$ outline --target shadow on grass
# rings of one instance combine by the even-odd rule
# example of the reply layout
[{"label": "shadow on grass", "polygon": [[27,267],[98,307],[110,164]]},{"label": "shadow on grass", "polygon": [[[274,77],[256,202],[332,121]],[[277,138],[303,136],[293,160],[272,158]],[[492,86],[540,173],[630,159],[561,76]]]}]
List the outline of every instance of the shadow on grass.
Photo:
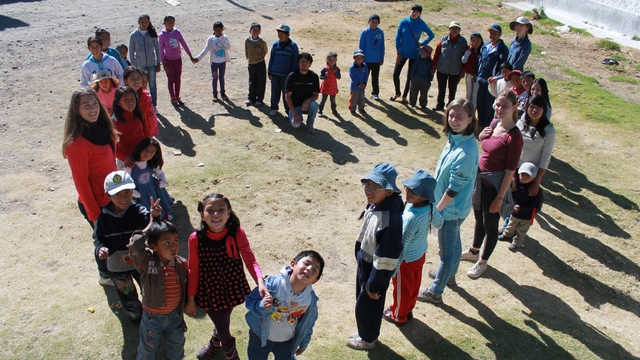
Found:
[{"label": "shadow on grass", "polygon": [[[513,325],[499,317],[493,310],[460,287],[456,286],[451,289],[476,309],[478,313],[486,322],[473,318],[446,304],[441,304],[440,307],[459,321],[474,328],[488,341],[487,345],[494,353],[496,359],[574,359],[573,356],[549,338],[550,342],[543,342],[531,334]],[[485,273],[485,277],[495,276],[496,270],[490,267]]]},{"label": "shadow on grass", "polygon": [[392,139],[399,145],[404,146],[408,146],[408,141],[400,135],[400,134],[397,130],[390,128],[383,123],[375,119],[368,113],[363,114],[359,113],[355,113],[351,115],[361,120],[372,128],[375,129],[378,134],[384,137]]},{"label": "shadow on grass", "polygon": [[531,328],[544,339],[546,344],[553,340],[538,327],[538,322],[550,330],[561,332],[580,342],[601,359],[630,359],[634,357],[619,344],[580,318],[573,308],[557,296],[535,287],[529,286],[521,286],[503,273],[492,271],[487,277],[493,280],[508,291],[525,306],[529,309],[529,313],[522,311],[532,320],[525,320],[525,324]]},{"label": "shadow on grass", "polygon": [[[253,9],[240,4],[239,3],[232,0],[227,0],[229,3],[241,9],[251,12],[255,12],[255,10]],[[264,15],[259,15],[262,17],[269,20],[273,20],[274,19],[270,16],[266,15],[262,14]]]},{"label": "shadow on grass", "polygon": [[603,197],[607,198],[620,207],[627,210],[640,211],[639,206],[626,197],[615,193],[603,186],[593,183],[584,175],[567,163],[553,156],[549,168],[545,176],[544,185],[548,190],[562,195],[562,197],[549,197],[545,202],[567,215],[585,224],[597,227],[608,235],[627,239],[632,238],[630,234],[618,226],[610,216],[602,211],[586,196],[582,192],[586,190]]},{"label": "shadow on grass", "polygon": [[403,326],[397,326],[401,333],[410,341],[413,346],[430,359],[473,359],[468,353],[461,349],[439,334],[429,326],[418,319],[414,318]]},{"label": "shadow on grass", "polygon": [[[169,146],[180,150],[183,155],[191,157],[195,156],[194,144],[189,132],[183,129],[179,126],[177,127],[170,123],[168,119],[161,115],[157,115],[158,120],[159,134],[156,136],[157,140],[166,146]],[[164,156],[165,160],[168,157],[165,151]]]},{"label": "shadow on grass", "polygon": [[[186,259],[188,256],[188,238],[195,230],[193,226],[190,221],[190,217],[188,209],[179,199],[173,204],[173,220],[171,221],[178,230],[179,238],[179,249],[178,254]],[[192,208],[196,209],[196,204],[194,204]]]},{"label": "shadow on grass", "polygon": [[367,355],[369,359],[376,360],[400,360],[405,358],[403,357],[393,351],[392,349],[380,342],[378,342],[374,350],[368,351]]},{"label": "shadow on grass", "polygon": [[248,120],[251,125],[255,127],[259,128],[263,127],[259,117],[254,115],[248,108],[238,107],[235,103],[230,100],[217,102],[225,108],[228,114],[221,114],[218,116],[226,116],[238,119],[244,120]]},{"label": "shadow on grass", "polygon": [[[271,121],[284,133],[294,136],[300,142],[310,147],[321,151],[331,155],[334,163],[339,165],[343,165],[347,163],[358,163],[359,159],[353,154],[353,150],[348,146],[338,141],[327,132],[316,129],[314,134],[310,134],[306,133],[306,126],[304,125],[297,129],[291,128],[288,117],[278,115],[271,117]],[[306,115],[302,118],[306,121]]]},{"label": "shadow on grass", "polygon": [[640,302],[619,290],[609,286],[590,276],[578,271],[560,259],[552,252],[535,239],[528,237],[526,241],[526,246],[520,250],[522,254],[534,262],[543,271],[543,275],[577,291],[589,305],[598,308],[602,305],[607,303],[629,312],[636,316],[640,316]]},{"label": "shadow on grass", "polygon": [[187,106],[183,106],[181,107],[175,107],[176,111],[180,114],[181,122],[187,126],[192,129],[201,130],[204,134],[212,136],[216,134],[213,128],[215,125],[215,119],[212,115],[208,120],[199,114],[193,111]]},{"label": "shadow on grass", "polygon": [[24,27],[28,27],[29,25],[30,24],[24,22],[21,20],[9,17],[4,15],[0,15],[0,31],[1,31],[12,28]]},{"label": "shadow on grass", "polygon": [[110,308],[121,324],[123,339],[123,345],[121,355],[123,360],[136,359],[137,353],[137,349],[139,338],[139,327],[128,319],[127,311],[122,307],[117,293],[115,287],[111,286],[104,286],[103,289],[105,293],[108,304]]},{"label": "shadow on grass", "polygon": [[[355,138],[359,138],[363,139],[366,144],[370,146],[379,146],[380,144],[372,138],[363,133],[354,123],[350,121],[346,121],[339,113],[333,114],[333,117],[329,116],[323,119],[325,119],[331,122],[338,127],[343,129],[345,133]],[[316,119],[316,124],[318,121]]]},{"label": "shadow on grass", "polygon": [[[541,212],[536,219],[542,229],[548,232],[558,238],[579,249],[592,259],[596,260],[608,268],[615,271],[621,272],[634,277],[638,281],[640,281],[640,266],[629,259],[624,255],[598,240],[575,231],[557,221],[547,214]],[[545,200],[553,197],[551,196],[546,196]]]},{"label": "shadow on grass", "polygon": [[[422,111],[423,110],[416,111],[407,105],[399,103],[402,106],[406,106],[412,115],[409,115],[393,106],[385,101],[381,100],[382,101],[371,102],[367,100],[367,103],[372,107],[382,112],[387,114],[387,117],[396,123],[405,127],[408,129],[421,130],[430,136],[437,139],[441,138],[440,125],[442,122],[442,116],[430,110]],[[429,119],[429,122],[422,121],[420,118]],[[434,124],[437,127],[435,128],[428,123]]]}]

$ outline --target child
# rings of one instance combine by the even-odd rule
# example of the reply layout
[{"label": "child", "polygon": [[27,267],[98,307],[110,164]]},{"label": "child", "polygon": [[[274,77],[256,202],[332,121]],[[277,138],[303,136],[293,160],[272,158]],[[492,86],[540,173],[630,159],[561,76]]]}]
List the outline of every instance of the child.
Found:
[{"label": "child", "polygon": [[416,103],[418,99],[418,92],[420,95],[419,101],[421,109],[426,109],[428,100],[428,92],[430,88],[433,77],[433,63],[431,59],[432,48],[426,44],[420,50],[420,56],[410,68],[410,89],[409,104],[414,107],[416,107]]},{"label": "child", "polygon": [[177,106],[185,106],[180,97],[182,65],[181,50],[180,44],[184,47],[185,51],[189,56],[192,62],[194,59],[189,48],[180,31],[175,28],[175,17],[172,15],[166,15],[164,18],[164,28],[158,38],[160,50],[160,58],[168,79],[168,87],[172,105]]},{"label": "child", "polygon": [[364,62],[365,55],[361,49],[357,49],[353,55],[354,63],[349,67],[349,72],[351,80],[350,89],[350,94],[349,109],[355,116],[356,106],[362,115],[367,114],[364,109],[365,103],[365,93],[364,93],[368,79],[368,70],[367,66]]},{"label": "child", "polygon": [[324,259],[315,250],[302,251],[291,261],[290,266],[285,266],[278,275],[267,276],[265,284],[269,292],[263,297],[256,287],[246,298],[246,306],[249,310],[245,317],[250,329],[249,334],[248,357],[253,360],[266,360],[269,353],[273,352],[276,360],[286,360],[295,359],[295,355],[301,355],[309,345],[315,322],[318,316],[317,297],[311,286],[321,278],[324,266]]},{"label": "child", "polygon": [[138,68],[134,66],[130,66],[125,69],[123,76],[125,85],[133,88],[138,99],[138,105],[144,117],[147,128],[147,132],[152,136],[156,136],[159,133],[157,116],[153,104],[151,95],[144,85],[145,74]]},{"label": "child", "polygon": [[223,34],[224,27],[222,22],[216,21],[213,25],[213,35],[208,38],[205,48],[196,57],[197,62],[201,60],[210,51],[211,70],[212,76],[212,86],[213,100],[218,101],[218,80],[220,85],[220,95],[223,101],[229,100],[225,92],[225,79],[226,63],[231,61],[229,53],[230,42],[228,37]]},{"label": "child", "polygon": [[278,109],[278,104],[282,96],[285,114],[289,114],[289,107],[287,103],[285,94],[286,90],[286,81],[289,74],[298,69],[299,61],[299,52],[297,44],[290,38],[290,27],[285,24],[280,24],[277,29],[278,39],[273,43],[268,68],[268,77],[271,82],[271,90],[270,109],[269,116],[276,116]]},{"label": "child", "polygon": [[121,43],[116,46],[116,50],[118,51],[121,58],[123,62],[123,69],[126,69],[126,67],[131,66],[131,62],[129,61],[127,56],[128,54],[128,47],[123,43]]},{"label": "child", "polygon": [[135,162],[133,166],[124,170],[131,174],[134,180],[141,204],[149,210],[151,205],[148,200],[151,197],[161,200],[163,211],[161,215],[163,219],[173,220],[172,207],[174,200],[168,193],[166,189],[167,182],[166,177],[162,169],[163,164],[164,164],[160,145],[157,140],[147,137],[138,143],[133,152],[132,157]]},{"label": "child", "polygon": [[323,109],[328,96],[330,98],[332,113],[337,114],[336,96],[339,91],[337,83],[337,80],[341,78],[340,68],[336,65],[337,61],[337,53],[331,50],[327,55],[326,64],[321,71],[319,77],[322,81],[320,88],[320,92],[322,96],[321,102],[319,106],[319,114],[322,115]]},{"label": "child", "polygon": [[531,87],[535,79],[534,73],[530,71],[524,71],[521,76],[522,85],[525,90],[523,94],[518,98],[519,106],[518,104],[519,115],[522,116],[526,110],[526,106],[528,102],[531,95]]},{"label": "child", "polygon": [[209,194],[197,206],[201,217],[201,229],[191,234],[188,241],[189,255],[188,259],[189,268],[188,297],[185,312],[191,316],[195,315],[196,305],[207,312],[215,326],[211,341],[197,352],[196,357],[201,360],[210,358],[214,353],[222,349],[226,359],[239,359],[235,339],[229,330],[231,313],[235,306],[242,303],[251,290],[247,282],[243,267],[243,261],[258,286],[261,297],[269,293],[265,286],[261,270],[250,247],[247,237],[227,197],[220,194]]},{"label": "child", "polygon": [[512,88],[511,82],[509,80],[509,74],[513,69],[510,63],[504,61],[500,66],[501,78],[497,77],[492,77],[488,79],[488,88],[489,92],[492,96],[496,97],[500,94],[506,89]]},{"label": "child", "polygon": [[374,100],[379,101],[379,76],[380,68],[384,62],[385,51],[384,32],[380,29],[378,27],[380,23],[380,17],[376,14],[372,14],[368,20],[369,27],[368,27],[361,32],[360,37],[359,48],[363,50],[365,57],[364,61],[371,75],[372,83],[372,91],[371,96]]},{"label": "child", "polygon": [[[115,48],[110,47],[111,43],[111,38],[110,34],[108,30],[104,28],[98,28],[95,32],[95,36],[101,39],[102,43],[102,52],[107,54],[112,57],[116,59],[121,66],[123,71],[126,65],[118,50]],[[87,60],[91,55],[90,53],[87,57]]]},{"label": "child", "polygon": [[139,108],[135,92],[131,87],[125,86],[117,89],[114,99],[113,112],[114,126],[120,134],[119,141],[116,148],[116,163],[119,169],[124,169],[124,167],[132,167],[134,162],[132,156],[135,148],[139,142],[146,137],[150,137],[146,127],[145,120]]},{"label": "child", "polygon": [[513,91],[516,95],[518,103],[517,108],[518,106],[518,111],[519,115],[521,115],[526,104],[528,97],[528,91],[524,87],[522,83],[522,76],[521,78],[522,72],[519,70],[513,70],[508,74],[508,78],[511,84],[509,90]]},{"label": "child", "polygon": [[[133,191],[135,184],[130,175],[123,171],[116,171],[109,174],[104,181],[104,189],[111,201],[102,210],[97,220],[94,236],[96,248],[96,253],[99,259],[106,260],[109,273],[116,288],[118,296],[122,305],[127,312],[129,320],[135,323],[139,323],[142,316],[142,307],[133,281],[134,279],[140,284],[140,275],[132,262],[128,248],[129,240],[134,231],[144,229],[149,223],[149,213],[143,206],[133,202]],[[158,201],[153,202],[151,217],[156,217],[162,212]]]},{"label": "child", "polygon": [[148,76],[149,89],[152,99],[154,110],[157,104],[156,72],[161,71],[161,57],[157,31],[150,21],[150,16],[146,13],[141,13],[138,19],[138,27],[131,34],[129,39],[130,59],[131,64],[146,72]]},{"label": "child", "polygon": [[501,235],[499,235],[498,240],[510,242],[509,250],[514,251],[524,246],[524,242],[527,233],[534,220],[535,215],[542,205],[542,190],[535,196],[529,196],[529,188],[536,177],[537,173],[537,168],[532,162],[525,162],[520,167],[518,171],[518,176],[512,190],[513,199],[516,204],[512,213],[508,224]]},{"label": "child", "polygon": [[265,58],[268,52],[267,43],[260,37],[261,27],[260,23],[255,22],[250,25],[249,33],[251,35],[245,39],[245,55],[248,62],[249,82],[249,91],[247,100],[245,101],[245,105],[250,106],[261,107],[263,103],[266,85],[266,69]]},{"label": "child", "polygon": [[351,335],[346,342],[347,346],[354,349],[369,350],[375,347],[380,331],[384,307],[385,298],[391,276],[397,265],[402,249],[402,209],[403,205],[399,190],[396,185],[397,171],[390,163],[378,163],[371,172],[361,179],[367,201],[367,205],[362,215],[364,221],[356,240],[355,253],[357,264],[356,298],[355,315],[358,329],[358,333]]},{"label": "child", "polygon": [[113,113],[113,102],[116,90],[118,86],[119,82],[117,78],[111,75],[108,71],[104,70],[100,70],[92,76],[91,86],[96,92],[100,101],[107,111],[110,118]]},{"label": "child", "polygon": [[480,51],[480,49],[484,42],[480,33],[476,31],[473,31],[470,36],[469,44],[462,58],[464,73],[465,71],[466,91],[466,99],[472,102],[475,108],[476,104],[478,87],[476,80],[477,78],[478,62],[478,58]]},{"label": "child", "polygon": [[[139,332],[138,359],[153,358],[161,337],[166,339],[166,359],[184,359],[185,330],[187,330],[183,315],[183,311],[188,273],[187,260],[177,254],[179,245],[177,228],[171,223],[166,221],[154,221],[142,232],[137,232],[133,234],[128,245],[131,258],[140,276],[143,314]],[[148,247],[144,246],[147,241]]]},{"label": "child", "polygon": [[434,190],[436,186],[436,180],[427,172],[423,170],[417,170],[412,177],[403,181],[406,194],[406,206],[402,215],[403,223],[403,229],[402,236],[403,248],[396,274],[392,279],[393,289],[393,303],[383,314],[384,318],[390,322],[400,325],[405,323],[412,318],[412,311],[418,299],[419,290],[422,276],[422,268],[424,264],[427,247],[427,241],[430,225],[437,229],[442,228],[443,220],[435,205]]},{"label": "child", "polygon": [[95,36],[90,36],[87,41],[87,45],[90,55],[82,66],[80,80],[80,85],[84,87],[89,85],[93,74],[94,74],[101,70],[105,70],[122,82],[123,73],[120,63],[114,58],[105,53],[102,52],[102,40]]}]

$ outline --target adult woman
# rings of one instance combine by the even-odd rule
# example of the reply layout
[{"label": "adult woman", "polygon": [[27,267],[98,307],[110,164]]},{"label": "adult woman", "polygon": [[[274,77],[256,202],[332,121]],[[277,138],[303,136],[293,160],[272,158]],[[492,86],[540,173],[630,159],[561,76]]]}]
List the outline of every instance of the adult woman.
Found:
[{"label": "adult woman", "polygon": [[[496,246],[498,235],[498,223],[501,215],[505,217],[510,214],[513,207],[510,188],[512,178],[517,168],[522,148],[522,136],[516,124],[518,111],[516,94],[508,90],[499,95],[495,101],[494,106],[496,117],[488,127],[484,128],[479,136],[483,150],[479,160],[477,177],[473,196],[474,216],[476,220],[473,245],[463,253],[461,259],[476,262],[472,268],[467,272],[468,276],[474,279],[480,277],[487,267],[488,260]],[[483,256],[479,257],[479,251],[484,241]]]},{"label": "adult woman", "polygon": [[[93,229],[101,208],[110,201],[104,190],[104,180],[109,173],[116,170],[114,153],[117,136],[106,110],[100,103],[96,93],[91,88],[82,88],[73,93],[68,110],[65,122],[62,154],[68,161],[76,189],[78,193],[78,207]],[[105,262],[100,260],[96,257],[101,278],[100,284],[111,284]]]},{"label": "adult woman", "polygon": [[530,188],[529,193],[532,196],[537,195],[541,181],[545,174],[551,159],[551,155],[555,140],[555,129],[548,119],[547,114],[547,109],[548,103],[542,95],[533,95],[529,100],[524,118],[518,121],[517,126],[521,132],[523,140],[523,147],[518,166],[525,162],[530,162],[536,165],[538,168],[537,174]]},{"label": "adult woman", "polygon": [[546,112],[545,117],[550,121],[551,116],[552,112],[552,108],[550,104],[549,93],[548,87],[545,78],[536,78],[532,83],[530,93],[530,97],[535,95],[539,95],[543,97],[546,102]]},{"label": "adult woman", "polygon": [[533,26],[527,17],[519,17],[510,23],[510,29],[516,32],[516,36],[511,43],[509,47],[509,54],[507,60],[512,65],[514,70],[524,71],[524,65],[531,51],[532,47],[531,42],[528,37],[528,34],[532,34],[533,30]]},{"label": "adult woman", "polygon": [[448,140],[440,156],[435,172],[437,183],[434,193],[435,199],[439,199],[437,205],[437,210],[441,212],[444,219],[443,227],[438,230],[438,236],[440,264],[436,272],[430,271],[429,275],[435,278],[429,289],[422,290],[419,294],[418,299],[425,302],[440,303],[442,294],[447,283],[455,283],[454,277],[458,269],[461,253],[460,227],[471,210],[473,187],[478,167],[478,150],[475,133],[478,122],[475,116],[475,109],[471,101],[466,99],[456,99],[447,105],[445,115],[446,121],[443,128]]}]

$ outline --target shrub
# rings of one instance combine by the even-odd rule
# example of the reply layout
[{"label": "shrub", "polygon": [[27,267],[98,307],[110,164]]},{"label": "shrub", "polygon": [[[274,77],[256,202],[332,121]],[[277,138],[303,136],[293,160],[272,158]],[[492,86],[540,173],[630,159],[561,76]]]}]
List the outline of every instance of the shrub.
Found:
[{"label": "shrub", "polygon": [[601,48],[611,51],[618,51],[618,53],[621,49],[620,44],[610,39],[602,39],[596,44]]}]

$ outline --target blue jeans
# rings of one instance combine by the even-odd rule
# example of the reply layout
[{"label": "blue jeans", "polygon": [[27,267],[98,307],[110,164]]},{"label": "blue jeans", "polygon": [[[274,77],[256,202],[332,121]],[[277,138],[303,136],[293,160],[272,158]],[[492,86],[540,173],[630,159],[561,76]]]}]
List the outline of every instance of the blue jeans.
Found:
[{"label": "blue jeans", "polygon": [[293,345],[293,339],[283,342],[274,342],[267,339],[267,343],[263,348],[261,345],[261,339],[256,333],[249,329],[249,334],[250,334],[247,352],[249,360],[267,360],[268,354],[272,352],[274,355],[275,360],[288,360],[292,359]]},{"label": "blue jeans", "polygon": [[170,313],[165,315],[154,314],[143,310],[142,320],[140,326],[140,338],[138,348],[137,360],[151,360],[155,359],[155,351],[158,346],[160,339],[164,336],[166,344],[166,359],[173,360],[178,360],[184,358],[185,330],[185,325],[182,311],[179,308]]},{"label": "blue jeans", "polygon": [[145,71],[147,73],[148,81],[148,88],[152,98],[153,107],[157,105],[157,97],[156,74],[156,66],[150,66],[148,67],[142,67],[141,69]]},{"label": "blue jeans", "polygon": [[[318,112],[319,106],[316,101],[311,101],[308,108],[307,113],[307,117],[306,124],[308,128],[313,128],[315,118]],[[297,106],[289,110],[289,117],[290,123],[293,127],[294,116],[293,115],[293,110],[300,114],[301,118],[303,117],[303,112],[300,106]]]},{"label": "blue jeans", "polygon": [[212,91],[214,94],[218,94],[218,88],[217,86],[219,81],[220,87],[220,92],[225,93],[225,82],[226,62],[221,63],[211,63],[212,85]]},{"label": "blue jeans", "polygon": [[448,279],[456,274],[460,263],[462,247],[461,248],[460,227],[465,219],[459,219],[455,220],[445,220],[442,228],[438,230],[438,238],[440,263],[434,280],[429,289],[431,293],[441,296],[443,293]]}]

